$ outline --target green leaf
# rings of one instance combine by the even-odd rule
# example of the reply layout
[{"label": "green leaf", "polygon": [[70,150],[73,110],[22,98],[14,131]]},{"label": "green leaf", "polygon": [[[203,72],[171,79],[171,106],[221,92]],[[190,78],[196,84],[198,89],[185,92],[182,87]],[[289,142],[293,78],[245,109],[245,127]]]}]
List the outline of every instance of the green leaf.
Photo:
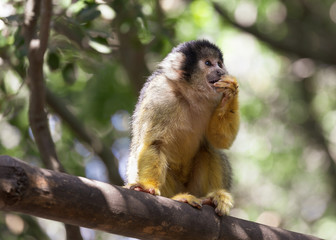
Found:
[{"label": "green leaf", "polygon": [[72,85],[76,80],[76,78],[75,67],[73,63],[69,63],[67,64],[66,64],[62,70],[62,75],[64,80],[67,84]]},{"label": "green leaf", "polygon": [[60,66],[60,60],[58,54],[54,52],[49,52],[47,56],[47,63],[51,71],[53,71],[57,70]]},{"label": "green leaf", "polygon": [[95,5],[94,7],[91,7],[83,9],[79,12],[78,17],[79,18],[77,18],[79,22],[86,23],[92,21],[101,15],[100,11],[96,9]]}]

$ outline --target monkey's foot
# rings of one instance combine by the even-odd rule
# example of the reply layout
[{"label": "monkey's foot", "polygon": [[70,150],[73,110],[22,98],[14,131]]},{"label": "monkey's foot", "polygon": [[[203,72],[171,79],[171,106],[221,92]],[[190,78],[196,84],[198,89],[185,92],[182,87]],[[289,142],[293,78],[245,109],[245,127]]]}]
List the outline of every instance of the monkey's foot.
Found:
[{"label": "monkey's foot", "polygon": [[208,194],[207,196],[208,197],[203,200],[202,204],[206,205],[210,205],[214,207],[215,207],[215,212],[220,216],[224,215],[228,215],[230,210],[233,206],[233,199],[230,193],[223,189],[213,192]]},{"label": "monkey's foot", "polygon": [[187,203],[192,206],[199,209],[202,208],[202,200],[190,194],[185,193],[181,193],[176,195],[171,199],[176,200],[182,202]]},{"label": "monkey's foot", "polygon": [[231,98],[237,94],[238,92],[238,83],[235,77],[228,75],[224,75],[218,82],[214,83],[215,88],[216,86],[216,91],[224,94],[224,97]]},{"label": "monkey's foot", "polygon": [[139,191],[147,193],[154,195],[160,195],[160,190],[152,186],[145,186],[142,184],[136,183],[134,184],[128,184],[124,187],[126,188],[137,191]]}]

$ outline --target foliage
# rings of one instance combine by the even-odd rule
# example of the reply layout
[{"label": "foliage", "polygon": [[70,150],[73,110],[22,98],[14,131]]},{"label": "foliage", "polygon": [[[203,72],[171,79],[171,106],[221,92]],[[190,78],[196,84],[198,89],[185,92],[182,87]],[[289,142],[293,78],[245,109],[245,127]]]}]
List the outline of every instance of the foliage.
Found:
[{"label": "foliage", "polygon": [[[128,122],[135,105],[139,90],[149,73],[164,56],[179,42],[205,37],[213,41],[223,50],[225,63],[230,73],[239,79],[241,110],[242,115],[240,132],[229,154],[233,165],[234,173],[234,192],[236,206],[231,215],[329,239],[336,239],[336,208],[334,203],[336,199],[336,148],[336,91],[335,45],[336,3],[332,0],[319,1],[318,6],[314,1],[262,0],[229,0],[217,5],[226,12],[219,12],[211,1],[202,0],[190,1],[175,0],[149,1],[115,0],[110,2],[87,0],[72,1],[64,0],[54,0],[51,34],[45,60],[44,72],[47,88],[57,96],[85,126],[97,134],[119,160],[121,175],[124,170],[128,152],[129,136]],[[41,165],[38,152],[29,128],[28,117],[29,90],[25,80],[28,61],[22,33],[24,2],[4,0],[0,5],[0,153],[18,157],[36,165]],[[89,143],[82,140],[56,110],[48,107],[50,127],[60,160],[69,173],[107,180],[106,168]],[[16,222],[8,222],[12,215],[0,213],[0,239],[41,239],[38,227],[46,222],[21,216],[25,226],[19,233],[12,229]],[[96,233],[96,239],[112,239],[108,234]],[[62,239],[49,229],[47,233],[51,239]],[[83,229],[87,236],[94,233]]]}]

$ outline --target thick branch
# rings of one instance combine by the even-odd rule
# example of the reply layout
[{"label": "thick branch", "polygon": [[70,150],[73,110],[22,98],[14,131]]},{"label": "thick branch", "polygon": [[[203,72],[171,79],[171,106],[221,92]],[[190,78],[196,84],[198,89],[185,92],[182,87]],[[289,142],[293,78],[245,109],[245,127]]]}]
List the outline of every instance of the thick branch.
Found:
[{"label": "thick branch", "polygon": [[0,210],[15,211],[86,227],[126,236],[149,239],[246,239],[244,240],[255,239],[317,240],[318,238],[263,225],[231,217],[218,217],[210,206],[204,206],[201,210],[195,209],[187,204],[174,201],[166,198],[130,190],[96,181],[43,169],[32,167],[22,161],[6,156],[0,156]]}]

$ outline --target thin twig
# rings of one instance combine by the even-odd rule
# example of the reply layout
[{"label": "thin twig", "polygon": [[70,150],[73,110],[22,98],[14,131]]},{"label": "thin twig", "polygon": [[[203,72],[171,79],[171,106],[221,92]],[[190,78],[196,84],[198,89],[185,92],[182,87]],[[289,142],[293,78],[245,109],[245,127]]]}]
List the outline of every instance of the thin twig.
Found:
[{"label": "thin twig", "polygon": [[[52,5],[51,0],[43,0],[42,2],[39,0],[28,0],[26,8],[24,29],[26,45],[28,48],[28,53],[29,65],[27,79],[28,84],[30,88],[29,115],[29,120],[32,131],[43,162],[48,168],[59,171],[65,171],[58,160],[54,144],[52,140],[49,128],[47,115],[44,108],[45,106],[45,86],[43,72],[43,57],[47,47],[50,25],[50,21],[52,9]],[[40,33],[37,38],[36,30],[41,6],[43,10],[42,11],[40,25]]]}]

